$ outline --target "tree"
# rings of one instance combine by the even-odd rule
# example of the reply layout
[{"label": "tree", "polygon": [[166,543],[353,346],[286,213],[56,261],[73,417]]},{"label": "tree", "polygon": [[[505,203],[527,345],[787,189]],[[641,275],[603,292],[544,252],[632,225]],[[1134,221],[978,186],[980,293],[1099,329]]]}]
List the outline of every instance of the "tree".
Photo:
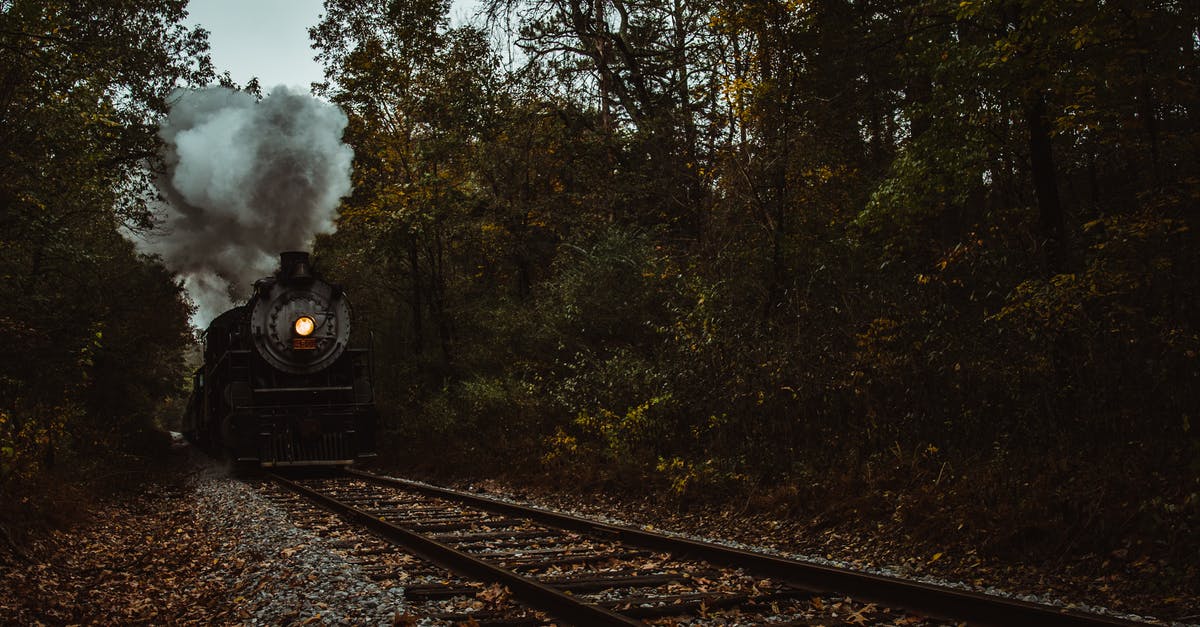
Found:
[{"label": "tree", "polygon": [[597,128],[610,143],[610,185],[617,191],[609,197],[609,215],[624,222],[643,225],[668,224],[681,237],[698,240],[704,233],[711,203],[711,139],[721,129],[707,122],[701,110],[710,99],[704,92],[715,84],[714,62],[719,51],[706,26],[713,10],[709,2],[598,0],[536,0],[528,2],[497,0],[486,5],[494,23],[502,16],[516,14],[517,24],[504,24],[517,34],[517,43],[530,58],[524,69],[552,73],[572,106],[592,110]]},{"label": "tree", "polygon": [[[16,340],[15,347],[30,361],[8,361],[0,373],[0,411],[4,416],[1,447],[15,457],[4,465],[29,470],[38,450],[53,450],[52,441],[119,407],[97,402],[97,359],[143,360],[146,370],[104,374],[107,382],[145,390],[153,398],[181,381],[176,353],[185,343],[186,311],[175,283],[151,260],[137,257],[118,229],[145,229],[152,223],[153,177],[158,156],[157,117],[165,112],[167,97],[176,85],[207,81],[212,75],[205,31],[183,27],[185,0],[86,0],[82,2],[0,2],[0,269],[0,326]],[[148,325],[148,343],[105,344],[127,326],[123,306],[110,300],[116,294],[176,304],[160,325]],[[165,352],[157,358],[140,351],[157,347]]]},{"label": "tree", "polygon": [[391,300],[408,323],[393,336],[400,354],[425,355],[428,341],[436,342],[436,372],[444,372],[453,360],[454,320],[447,294],[455,238],[464,214],[471,210],[478,183],[472,177],[472,160],[480,128],[487,125],[495,61],[483,33],[470,28],[446,29],[447,2],[388,1],[364,4],[327,2],[325,19],[310,32],[332,83],[325,92],[351,116],[347,139],[356,151],[355,191],[342,210],[339,238],[362,238],[385,253],[382,263],[389,277],[403,278],[408,292]]}]

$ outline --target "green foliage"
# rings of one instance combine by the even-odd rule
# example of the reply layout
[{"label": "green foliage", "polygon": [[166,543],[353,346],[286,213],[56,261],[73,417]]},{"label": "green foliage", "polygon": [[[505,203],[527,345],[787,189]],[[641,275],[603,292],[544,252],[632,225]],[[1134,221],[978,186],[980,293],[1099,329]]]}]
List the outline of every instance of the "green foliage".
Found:
[{"label": "green foliage", "polygon": [[664,476],[669,485],[670,492],[679,499],[693,497],[698,498],[729,495],[743,493],[753,488],[753,483],[747,475],[735,471],[723,470],[719,461],[712,459],[706,459],[702,461],[690,461],[680,457],[673,457],[669,459],[661,459],[655,469]]},{"label": "green foliage", "polygon": [[656,258],[653,242],[645,234],[609,228],[583,247],[567,243],[560,247],[560,255],[551,269],[553,275],[546,283],[538,307],[551,318],[547,321],[556,327],[561,342],[599,350],[610,350],[622,345],[645,345],[653,341],[664,320],[663,305],[667,299],[670,279],[665,259]]},{"label": "green foliage", "polygon": [[[1195,240],[1191,229],[1183,220],[1151,211],[1099,219],[1082,226],[1089,243],[1085,265],[1077,272],[1021,282],[992,319],[1017,335],[1027,350],[1041,356],[1030,375],[1049,377],[1062,388],[1051,400],[1063,414],[1085,420],[1089,427],[1121,437],[1135,437],[1146,428],[1171,437],[1188,438],[1187,422],[1197,399],[1187,381],[1195,377],[1200,340],[1193,325],[1191,306],[1179,297],[1197,288],[1194,273],[1180,272],[1182,265],[1195,263]],[[1156,392],[1168,385],[1172,394]]]},{"label": "green foliage", "polygon": [[650,460],[645,456],[657,448],[657,442],[663,435],[660,424],[663,419],[655,408],[670,402],[669,396],[653,397],[620,413],[601,407],[589,412],[580,412],[567,428],[560,427],[548,441],[549,449],[542,461],[565,475],[581,475],[595,479],[628,483],[644,479]]}]

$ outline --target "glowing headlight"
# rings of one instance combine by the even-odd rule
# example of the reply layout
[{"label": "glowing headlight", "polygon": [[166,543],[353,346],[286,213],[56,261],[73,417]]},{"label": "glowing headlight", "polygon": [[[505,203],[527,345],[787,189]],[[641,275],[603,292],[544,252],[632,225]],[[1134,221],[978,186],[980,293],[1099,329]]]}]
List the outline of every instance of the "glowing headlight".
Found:
[{"label": "glowing headlight", "polygon": [[304,337],[311,335],[315,328],[315,322],[311,317],[305,316],[301,316],[294,322],[294,329],[297,335]]}]

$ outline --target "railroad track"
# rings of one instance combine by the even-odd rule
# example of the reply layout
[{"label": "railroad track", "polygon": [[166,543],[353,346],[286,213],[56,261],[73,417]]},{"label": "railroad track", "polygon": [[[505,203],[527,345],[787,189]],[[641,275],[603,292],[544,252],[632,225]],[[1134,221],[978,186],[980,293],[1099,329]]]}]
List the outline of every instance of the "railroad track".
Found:
[{"label": "railroad track", "polygon": [[[451,623],[462,621],[499,625],[534,624],[623,625],[657,624],[780,625],[888,624],[927,625],[968,623],[987,625],[1138,625],[1126,620],[803,562],[540,510],[467,493],[352,470],[334,477],[293,480],[270,474],[275,486],[326,511],[305,514],[324,530],[343,524],[339,541],[373,578],[397,580],[406,587],[406,599],[428,616]],[[370,530],[354,536],[353,528]]]}]

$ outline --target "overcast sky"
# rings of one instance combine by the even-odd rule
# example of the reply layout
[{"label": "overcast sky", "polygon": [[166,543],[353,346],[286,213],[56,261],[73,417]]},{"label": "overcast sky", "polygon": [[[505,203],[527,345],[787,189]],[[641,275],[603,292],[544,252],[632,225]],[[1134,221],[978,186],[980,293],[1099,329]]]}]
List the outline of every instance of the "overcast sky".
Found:
[{"label": "overcast sky", "polygon": [[228,70],[235,82],[242,86],[251,78],[257,76],[262,86],[268,89],[280,84],[302,87],[307,92],[310,82],[323,80],[322,69],[313,59],[315,52],[311,49],[307,29],[316,24],[322,11],[322,0],[191,0],[188,5],[189,22],[203,26],[210,32],[211,57],[218,73]]},{"label": "overcast sky", "polygon": [[[263,88],[267,90],[279,84],[302,87],[307,92],[310,83],[323,80],[322,68],[313,60],[315,53],[310,46],[307,29],[315,25],[322,13],[322,0],[190,0],[188,7],[190,24],[200,24],[210,32],[211,57],[218,73],[228,70],[234,81],[243,86],[250,78],[257,76]],[[470,17],[470,9],[475,3],[471,0],[455,0],[451,12],[452,22],[458,25]]]}]

